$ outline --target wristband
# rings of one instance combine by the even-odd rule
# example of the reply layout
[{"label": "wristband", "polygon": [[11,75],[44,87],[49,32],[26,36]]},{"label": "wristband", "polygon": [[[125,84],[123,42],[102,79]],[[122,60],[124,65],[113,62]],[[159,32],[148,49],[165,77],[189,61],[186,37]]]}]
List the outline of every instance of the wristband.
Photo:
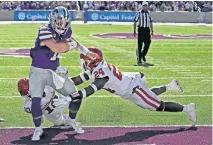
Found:
[{"label": "wristband", "polygon": [[77,48],[77,43],[74,41],[68,43],[69,47],[69,50],[73,50],[73,49]]}]

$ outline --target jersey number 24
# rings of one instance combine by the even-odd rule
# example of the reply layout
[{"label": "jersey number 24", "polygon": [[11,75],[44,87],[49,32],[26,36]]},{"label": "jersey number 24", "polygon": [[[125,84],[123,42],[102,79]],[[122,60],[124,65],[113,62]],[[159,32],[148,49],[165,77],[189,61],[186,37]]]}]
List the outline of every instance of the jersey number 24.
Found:
[{"label": "jersey number 24", "polygon": [[[112,70],[110,69],[112,69],[114,76],[121,81],[122,79],[122,73],[113,65],[107,64],[110,71]],[[102,68],[98,69],[98,70],[94,72],[95,77],[99,77],[103,75],[105,75],[105,74]]]}]

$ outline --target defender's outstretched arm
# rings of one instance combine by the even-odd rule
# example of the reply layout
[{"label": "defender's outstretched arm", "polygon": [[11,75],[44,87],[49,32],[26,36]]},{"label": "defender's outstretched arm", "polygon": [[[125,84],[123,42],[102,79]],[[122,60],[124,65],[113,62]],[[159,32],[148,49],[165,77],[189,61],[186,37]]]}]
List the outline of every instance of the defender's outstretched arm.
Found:
[{"label": "defender's outstretched arm", "polygon": [[77,86],[89,80],[89,77],[87,73],[84,72],[80,73],[80,75],[75,77],[73,77],[71,78],[75,85]]},{"label": "defender's outstretched arm", "polygon": [[77,100],[85,98],[93,94],[103,88],[106,83],[108,82],[109,78],[110,77],[106,77],[102,78],[96,78],[94,82],[87,87],[84,88],[78,91],[78,93],[74,94],[73,93],[70,97],[73,99],[71,100]]}]

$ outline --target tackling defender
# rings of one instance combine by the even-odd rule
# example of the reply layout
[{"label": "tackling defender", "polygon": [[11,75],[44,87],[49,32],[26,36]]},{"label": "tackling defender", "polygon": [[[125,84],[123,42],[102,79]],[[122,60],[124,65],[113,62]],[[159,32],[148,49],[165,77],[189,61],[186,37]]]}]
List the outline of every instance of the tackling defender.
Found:
[{"label": "tackling defender", "polygon": [[[52,88],[48,86],[45,86],[44,92],[41,100],[41,104],[42,112],[45,118],[49,121],[53,123],[53,125],[54,125],[60,126],[58,125],[72,126],[68,123],[70,123],[64,116],[64,110],[69,108],[69,104],[70,98],[68,97],[59,97],[55,94],[55,90]],[[31,113],[31,109],[32,101],[31,95],[29,93],[29,81],[27,78],[23,78],[18,81],[18,90],[20,94],[24,99],[24,111],[28,113]],[[55,106],[53,100],[54,99],[60,99],[61,101],[68,102],[62,106]],[[76,127],[78,128],[74,128],[76,132],[80,133],[84,133],[82,131],[83,129],[78,126]]]},{"label": "tackling defender", "polygon": [[[183,92],[178,82],[174,79],[169,85],[149,89],[146,84],[144,80],[144,73],[134,73],[130,72],[128,73],[124,72],[120,72],[115,66],[108,63],[104,61],[102,53],[99,49],[95,48],[89,48],[89,50],[99,55],[99,59],[92,60],[86,56],[82,54],[80,56],[80,60],[84,70],[85,71],[75,78],[77,79],[72,78],[76,86],[90,79],[92,80],[92,84],[87,87],[78,91],[78,95],[73,95],[71,100],[81,99],[89,96],[101,89],[104,89],[123,98],[128,100],[133,103],[144,109],[147,109],[151,111],[155,111],[178,112],[185,112],[188,116],[191,121],[193,126],[196,124],[196,107],[194,103],[186,105],[182,105],[178,103],[174,102],[168,102],[161,100],[157,95],[164,93],[167,90],[177,90]],[[57,105],[61,105],[60,100],[54,104]]]},{"label": "tackling defender", "polygon": [[[72,32],[70,25],[71,20],[70,19],[70,12],[64,7],[60,6],[55,8],[51,12],[49,16],[49,23],[43,26],[39,29],[37,37],[35,41],[35,45],[30,51],[30,55],[32,59],[32,62],[30,70],[29,81],[29,92],[32,98],[32,104],[31,109],[32,113],[33,121],[35,125],[35,130],[31,140],[35,141],[40,140],[40,136],[44,133],[41,126],[42,117],[41,100],[44,90],[45,86],[49,86],[56,90],[60,93],[65,96],[72,94],[77,91],[77,90],[72,80],[68,79],[67,75],[61,75],[57,73],[59,65],[59,53],[65,53],[76,48],[80,51],[79,52],[93,59],[98,56],[91,52],[85,47],[77,45],[74,41],[71,42],[70,40]],[[72,126],[76,126],[76,122],[75,119],[77,111],[75,111],[79,109],[81,103],[81,100],[76,101],[72,101],[69,107],[70,112],[69,115],[69,121]]]}]

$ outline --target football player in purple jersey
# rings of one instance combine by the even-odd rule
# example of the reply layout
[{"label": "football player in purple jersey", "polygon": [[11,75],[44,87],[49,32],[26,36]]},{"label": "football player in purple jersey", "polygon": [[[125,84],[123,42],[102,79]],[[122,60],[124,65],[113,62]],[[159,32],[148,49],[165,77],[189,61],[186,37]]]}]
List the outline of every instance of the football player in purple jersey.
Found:
[{"label": "football player in purple jersey", "polygon": [[[68,72],[60,68],[60,63],[59,54],[68,52],[69,50],[76,49],[81,53],[93,59],[99,56],[89,51],[86,47],[79,45],[74,41],[70,40],[72,34],[72,30],[70,26],[70,14],[66,7],[58,6],[52,10],[49,16],[49,23],[41,27],[38,32],[37,38],[36,38],[34,47],[30,51],[30,55],[32,59],[32,62],[30,70],[29,81],[29,92],[32,98],[32,104],[31,108],[33,120],[35,126],[35,130],[32,139],[34,141],[40,140],[40,138],[43,134],[43,130],[41,126],[42,111],[41,106],[41,100],[44,90],[45,86],[49,86],[51,87],[63,95],[67,96],[76,92],[77,92],[75,85],[72,80],[68,78]],[[81,133],[85,132],[77,125],[75,120],[77,111],[80,107],[81,101],[73,101],[69,106],[70,113],[67,122],[70,122],[70,126],[74,128],[77,133]]]}]

